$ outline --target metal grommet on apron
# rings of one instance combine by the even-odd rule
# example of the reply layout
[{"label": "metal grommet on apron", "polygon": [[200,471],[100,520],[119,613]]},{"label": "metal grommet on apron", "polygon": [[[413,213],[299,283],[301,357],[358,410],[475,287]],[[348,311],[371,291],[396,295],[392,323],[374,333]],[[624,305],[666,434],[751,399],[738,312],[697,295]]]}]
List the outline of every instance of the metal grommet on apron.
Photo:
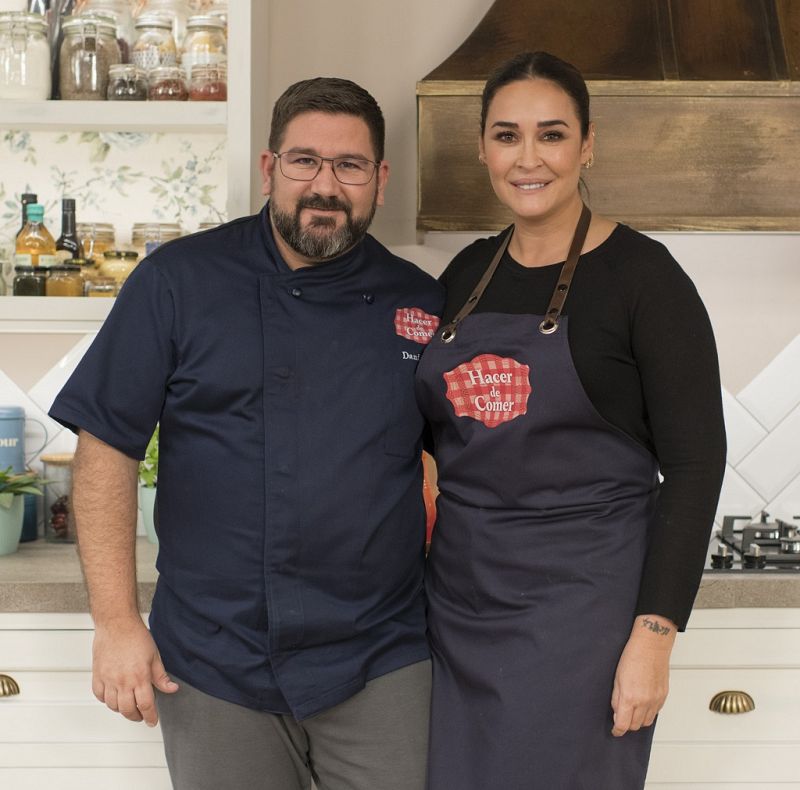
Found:
[{"label": "metal grommet on apron", "polygon": [[433,675],[428,790],[639,790],[644,784],[653,729],[648,727],[614,739],[610,700],[616,666],[632,627],[647,542],[647,533],[658,489],[657,464],[650,452],[600,417],[583,389],[569,350],[569,317],[562,314],[592,215],[585,206],[545,315],[473,311],[500,262],[514,229],[508,230],[486,271],[463,307],[427,348],[417,368],[417,399],[434,432],[440,493],[426,580]]}]

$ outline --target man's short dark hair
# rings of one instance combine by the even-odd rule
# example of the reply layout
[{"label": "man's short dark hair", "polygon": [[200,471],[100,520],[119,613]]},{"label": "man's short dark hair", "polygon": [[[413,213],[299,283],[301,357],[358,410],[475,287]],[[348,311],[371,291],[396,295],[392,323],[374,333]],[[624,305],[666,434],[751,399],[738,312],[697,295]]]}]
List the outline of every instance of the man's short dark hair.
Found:
[{"label": "man's short dark hair", "polygon": [[362,119],[367,124],[374,149],[376,160],[381,161],[384,155],[385,124],[382,112],[376,100],[364,89],[350,80],[332,77],[318,77],[295,83],[282,94],[274,105],[269,140],[269,149],[279,153],[286,127],[293,118],[304,112],[317,112],[352,115]]}]

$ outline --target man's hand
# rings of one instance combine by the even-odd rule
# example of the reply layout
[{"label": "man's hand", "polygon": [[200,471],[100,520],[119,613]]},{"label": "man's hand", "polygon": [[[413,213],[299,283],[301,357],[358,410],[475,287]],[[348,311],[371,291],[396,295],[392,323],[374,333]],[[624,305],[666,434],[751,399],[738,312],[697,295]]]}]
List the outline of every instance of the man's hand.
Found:
[{"label": "man's hand", "polygon": [[630,731],[636,731],[645,726],[651,726],[667,697],[669,685],[669,660],[677,629],[672,621],[656,615],[643,615],[636,618],[633,629],[617,666],[611,701],[614,717],[613,735],[619,737]]},{"label": "man's hand", "polygon": [[153,686],[165,693],[172,693],[178,690],[178,684],[171,680],[166,672],[155,644],[149,631],[140,618],[96,626],[93,648],[93,664],[92,689],[96,698],[131,721],[143,721],[153,728],[158,722]]}]

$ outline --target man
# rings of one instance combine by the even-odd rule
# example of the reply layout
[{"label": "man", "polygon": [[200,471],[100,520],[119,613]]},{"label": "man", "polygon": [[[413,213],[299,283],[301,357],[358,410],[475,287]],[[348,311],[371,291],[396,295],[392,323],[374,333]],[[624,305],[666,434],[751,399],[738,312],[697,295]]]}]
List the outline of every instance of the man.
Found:
[{"label": "man", "polygon": [[[80,433],[74,468],[74,500],[80,550],[95,626],[93,692],[105,704],[133,721],[162,722],[168,766],[176,789],[299,790],[315,779],[320,790],[413,790],[424,786],[430,677],[422,592],[424,525],[420,457],[423,422],[413,396],[415,361],[435,331],[443,299],[439,284],[365,234],[377,205],[382,205],[389,169],[383,158],[384,121],[377,103],[364,89],[344,79],[320,78],[293,84],[275,104],[268,150],[260,156],[267,204],[260,214],[163,245],[136,268],[97,338],[52,407],[51,416]],[[161,425],[158,500],[160,576],[150,616],[151,637],[137,613],[134,558],[137,463],[157,422]]]}]

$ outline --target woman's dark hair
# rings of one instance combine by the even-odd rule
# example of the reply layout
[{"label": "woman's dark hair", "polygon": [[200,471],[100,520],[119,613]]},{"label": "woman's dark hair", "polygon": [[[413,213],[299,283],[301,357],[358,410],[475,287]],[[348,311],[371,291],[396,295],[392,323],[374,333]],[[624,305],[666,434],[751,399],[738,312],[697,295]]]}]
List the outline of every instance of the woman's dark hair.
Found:
[{"label": "woman's dark hair", "polygon": [[580,72],[574,66],[547,52],[522,52],[495,69],[489,77],[484,87],[482,96],[481,119],[481,135],[484,131],[490,103],[499,89],[511,83],[527,79],[543,79],[553,82],[568,94],[574,103],[577,115],[580,121],[582,137],[586,138],[589,131],[590,116],[589,111],[589,93],[585,82]]},{"label": "woman's dark hair", "polygon": [[345,114],[360,118],[367,124],[377,160],[382,161],[384,154],[385,124],[382,112],[376,101],[364,88],[349,80],[331,77],[320,77],[297,82],[288,88],[279,98],[274,105],[269,140],[269,148],[277,153],[282,143],[284,133],[289,122],[298,115],[307,112],[321,112],[331,114]]}]

